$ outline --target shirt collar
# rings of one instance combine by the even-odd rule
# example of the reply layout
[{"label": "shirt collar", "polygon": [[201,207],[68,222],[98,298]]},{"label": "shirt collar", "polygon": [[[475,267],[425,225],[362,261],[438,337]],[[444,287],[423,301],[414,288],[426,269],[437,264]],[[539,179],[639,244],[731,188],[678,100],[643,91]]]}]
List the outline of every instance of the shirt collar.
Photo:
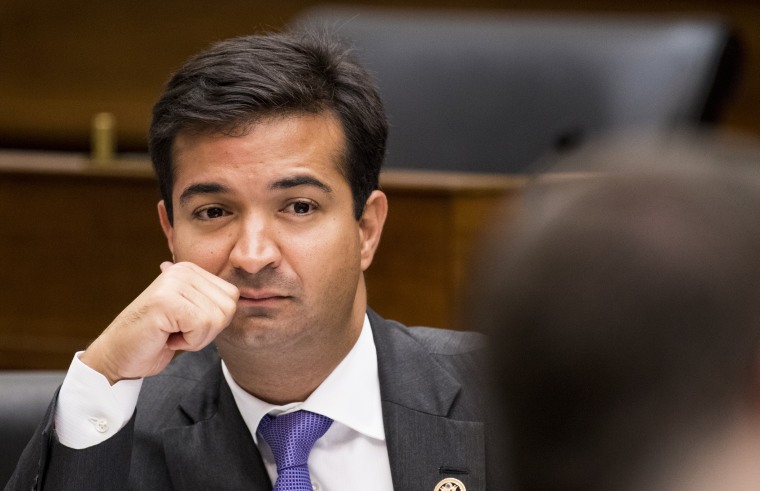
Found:
[{"label": "shirt collar", "polygon": [[258,444],[257,427],[265,414],[277,415],[298,410],[307,410],[324,415],[368,437],[385,441],[381,404],[376,351],[369,320],[365,313],[361,334],[353,347],[340,363],[305,401],[279,406],[270,404],[255,397],[244,390],[233,379],[223,361],[222,366],[224,376],[229,386],[241,414],[256,443]]}]

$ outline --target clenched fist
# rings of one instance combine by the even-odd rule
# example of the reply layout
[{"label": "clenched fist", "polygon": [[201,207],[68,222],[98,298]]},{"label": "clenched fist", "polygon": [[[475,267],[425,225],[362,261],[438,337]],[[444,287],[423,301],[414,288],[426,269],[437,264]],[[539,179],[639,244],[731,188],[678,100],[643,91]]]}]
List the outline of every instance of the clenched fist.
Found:
[{"label": "clenched fist", "polygon": [[81,356],[80,360],[106,377],[111,384],[123,379],[140,378],[156,374],[163,370],[170,361],[177,350],[197,351],[209,344],[230,322],[236,310],[239,293],[237,287],[189,262],[172,263],[166,262],[161,264],[162,273],[123,311],[87,349]]}]

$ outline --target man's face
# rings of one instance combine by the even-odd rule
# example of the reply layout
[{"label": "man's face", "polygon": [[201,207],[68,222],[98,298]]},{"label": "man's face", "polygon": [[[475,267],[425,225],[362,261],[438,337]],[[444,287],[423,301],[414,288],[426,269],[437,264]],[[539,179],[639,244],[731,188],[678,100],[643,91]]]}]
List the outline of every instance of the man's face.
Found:
[{"label": "man's face", "polygon": [[361,219],[354,218],[352,194],[348,183],[337,167],[344,152],[345,138],[339,122],[329,113],[266,119],[258,123],[244,136],[179,134],[174,145],[173,227],[169,222],[163,202],[158,205],[161,221],[176,261],[190,261],[236,285],[240,291],[237,311],[230,326],[221,333],[218,339],[238,347],[287,349],[353,340],[360,330],[366,305],[363,272],[371,263],[385,216],[385,197],[379,190],[374,192]]}]

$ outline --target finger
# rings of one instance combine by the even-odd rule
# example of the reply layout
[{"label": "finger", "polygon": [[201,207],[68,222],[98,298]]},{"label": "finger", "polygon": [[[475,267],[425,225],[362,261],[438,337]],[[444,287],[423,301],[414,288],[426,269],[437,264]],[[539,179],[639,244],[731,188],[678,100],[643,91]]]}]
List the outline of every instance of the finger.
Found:
[{"label": "finger", "polygon": [[173,287],[202,312],[213,314],[217,312],[227,319],[233,315],[237,307],[237,302],[239,295],[237,287],[189,263],[184,264],[180,263],[174,266],[177,270],[177,282]]},{"label": "finger", "polygon": [[[176,265],[197,275],[198,278],[201,278],[215,285],[229,297],[236,300],[239,296],[239,291],[237,287],[216,275],[193,263],[189,262],[176,263]],[[193,282],[195,280],[190,276],[189,281]],[[200,284],[199,287],[203,288]]]},{"label": "finger", "polygon": [[165,272],[166,271],[174,265],[175,264],[169,261],[165,261],[160,264],[160,268],[161,272]]},{"label": "finger", "polygon": [[183,262],[172,265],[159,281],[160,288],[175,293],[161,302],[166,309],[166,323],[163,329],[171,339],[166,345],[171,349],[200,349],[212,341],[231,321],[237,308],[238,288],[230,284],[192,263]]},{"label": "finger", "polygon": [[[200,291],[188,285],[177,293],[179,297],[178,302],[171,306],[169,314],[172,324],[170,337],[176,338],[178,333],[188,344],[181,349],[200,349],[210,342],[229,324],[235,309],[235,303],[232,299],[217,293],[221,297],[218,301],[213,299],[204,291]],[[171,343],[170,347],[177,347],[175,343]],[[220,306],[218,302],[228,304]]]},{"label": "finger", "polygon": [[168,338],[166,342],[167,348],[173,351],[193,351],[197,350],[184,338],[183,333],[172,333]]}]

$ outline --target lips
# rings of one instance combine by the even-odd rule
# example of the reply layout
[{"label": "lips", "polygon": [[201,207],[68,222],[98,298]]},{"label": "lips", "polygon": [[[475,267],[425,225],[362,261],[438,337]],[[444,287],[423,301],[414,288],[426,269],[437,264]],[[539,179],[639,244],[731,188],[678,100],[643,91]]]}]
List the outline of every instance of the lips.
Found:
[{"label": "lips", "polygon": [[258,303],[262,302],[279,300],[283,299],[288,298],[288,296],[277,292],[263,291],[259,292],[241,292],[240,294],[239,301],[244,301]]}]

